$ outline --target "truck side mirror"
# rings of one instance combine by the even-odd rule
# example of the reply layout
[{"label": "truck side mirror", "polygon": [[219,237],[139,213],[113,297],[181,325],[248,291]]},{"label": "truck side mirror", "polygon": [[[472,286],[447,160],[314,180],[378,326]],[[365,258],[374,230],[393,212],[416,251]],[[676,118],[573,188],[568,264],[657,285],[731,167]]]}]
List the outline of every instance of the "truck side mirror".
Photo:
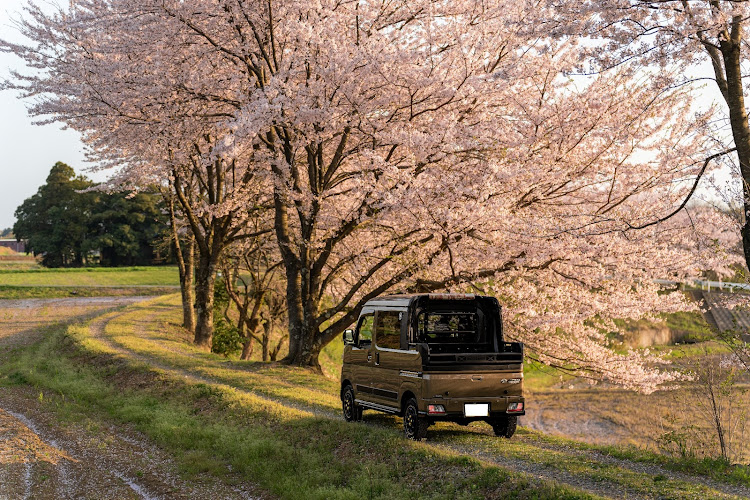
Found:
[{"label": "truck side mirror", "polygon": [[353,345],[354,343],[354,330],[352,329],[346,329],[343,334],[343,341],[345,345]]}]

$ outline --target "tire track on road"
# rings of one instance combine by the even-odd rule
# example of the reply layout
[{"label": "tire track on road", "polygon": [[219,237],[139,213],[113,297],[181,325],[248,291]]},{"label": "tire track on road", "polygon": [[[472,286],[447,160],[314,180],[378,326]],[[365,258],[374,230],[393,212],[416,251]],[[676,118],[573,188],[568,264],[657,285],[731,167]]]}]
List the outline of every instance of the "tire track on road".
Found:
[{"label": "tire track on road", "polygon": [[[149,500],[168,499],[258,498],[255,485],[229,486],[209,477],[199,483],[183,480],[173,459],[146,439],[125,427],[81,415],[76,421],[61,425],[56,410],[51,410],[48,399],[29,384],[3,386],[0,390],[0,499],[72,498],[131,499]],[[119,314],[112,309],[147,299],[143,297],[88,298],[4,300],[0,306],[5,313],[0,320],[0,341],[17,349],[42,341],[45,335],[61,331],[69,324],[101,320],[103,313]],[[0,350],[0,363],[16,352]],[[20,325],[15,324],[20,315],[33,323]],[[97,313],[90,309],[99,307]]]}]

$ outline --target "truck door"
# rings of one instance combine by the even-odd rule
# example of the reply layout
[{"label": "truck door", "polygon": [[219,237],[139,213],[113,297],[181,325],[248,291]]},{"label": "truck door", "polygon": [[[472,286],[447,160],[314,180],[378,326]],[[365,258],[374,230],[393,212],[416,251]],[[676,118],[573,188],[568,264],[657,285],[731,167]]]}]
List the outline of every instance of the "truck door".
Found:
[{"label": "truck door", "polygon": [[372,367],[374,363],[372,351],[374,347],[372,341],[373,337],[374,315],[373,311],[368,312],[366,311],[360,316],[355,333],[356,345],[352,347],[350,356],[352,371],[352,376],[356,399],[372,402]]},{"label": "truck door", "polygon": [[393,310],[378,310],[375,317],[373,361],[372,377],[373,401],[383,405],[399,408],[400,371],[404,364],[403,355],[415,357],[414,353],[407,353],[401,350],[401,324],[406,312]]}]

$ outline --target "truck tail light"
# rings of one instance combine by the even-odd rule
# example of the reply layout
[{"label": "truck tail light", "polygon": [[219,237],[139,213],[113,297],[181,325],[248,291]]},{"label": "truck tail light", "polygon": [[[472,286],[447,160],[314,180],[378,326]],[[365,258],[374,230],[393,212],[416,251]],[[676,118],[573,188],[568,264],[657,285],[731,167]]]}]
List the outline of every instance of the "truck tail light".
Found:
[{"label": "truck tail light", "polygon": [[429,405],[428,406],[428,414],[444,414],[445,410],[443,405],[435,405],[431,404]]},{"label": "truck tail light", "polygon": [[512,412],[518,412],[523,411],[524,407],[524,403],[522,402],[511,402],[513,403],[509,403],[507,411]]}]

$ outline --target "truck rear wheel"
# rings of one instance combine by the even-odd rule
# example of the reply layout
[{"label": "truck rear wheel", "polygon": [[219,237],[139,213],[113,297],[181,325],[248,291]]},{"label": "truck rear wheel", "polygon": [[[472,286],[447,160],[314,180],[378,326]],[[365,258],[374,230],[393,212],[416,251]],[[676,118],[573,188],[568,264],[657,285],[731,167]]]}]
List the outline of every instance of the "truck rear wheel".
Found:
[{"label": "truck rear wheel", "polygon": [[406,438],[419,441],[425,438],[427,434],[427,430],[429,426],[429,421],[419,416],[418,407],[416,399],[412,398],[408,400],[404,410],[403,421],[404,419],[404,434]]},{"label": "truck rear wheel", "polygon": [[515,433],[517,426],[517,416],[510,416],[506,415],[494,419],[489,422],[496,436],[507,438],[511,438]]},{"label": "truck rear wheel", "polygon": [[363,408],[356,403],[353,388],[348,384],[343,391],[342,400],[342,406],[344,418],[347,422],[358,421],[362,421]]}]

